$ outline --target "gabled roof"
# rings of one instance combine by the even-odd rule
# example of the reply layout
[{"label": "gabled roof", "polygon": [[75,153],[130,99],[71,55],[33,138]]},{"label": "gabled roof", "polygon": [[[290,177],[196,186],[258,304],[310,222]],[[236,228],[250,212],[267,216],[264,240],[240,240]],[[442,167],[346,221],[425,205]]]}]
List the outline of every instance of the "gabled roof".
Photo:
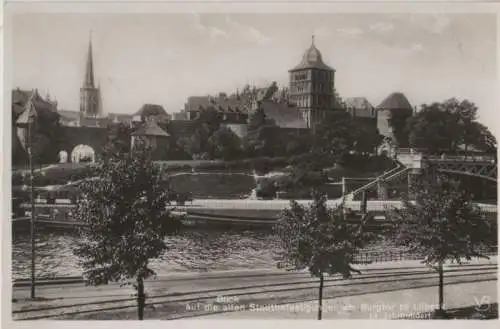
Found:
[{"label": "gabled roof", "polygon": [[24,107],[29,98],[34,94],[32,99],[35,109],[39,115],[43,115],[48,114],[53,115],[54,111],[54,105],[46,101],[40,97],[37,91],[29,91],[18,89],[12,89],[12,107],[13,115],[18,116],[24,111]]},{"label": "gabled roof", "polygon": [[364,97],[352,97],[350,98],[346,98],[344,101],[345,105],[349,108],[360,109],[372,109],[373,105]]},{"label": "gabled roof", "polygon": [[31,121],[32,122],[36,119],[38,115],[33,102],[34,98],[34,94],[32,94],[26,103],[24,107],[24,111],[19,115],[16,122],[19,124],[27,124]]},{"label": "gabled roof", "polygon": [[395,109],[409,110],[413,111],[413,109],[410,103],[404,94],[400,92],[394,92],[384,99],[377,108],[380,109],[384,109],[388,110]]},{"label": "gabled roof", "polygon": [[290,105],[286,103],[281,103],[270,100],[263,100],[260,105],[267,117],[275,122],[277,126],[284,128],[307,128],[307,123],[304,121],[297,108]]},{"label": "gabled roof", "polygon": [[370,102],[366,98],[362,97],[353,97],[351,98],[346,98],[344,101],[347,112],[351,114],[353,117],[362,118],[376,118],[376,112],[374,108]]},{"label": "gabled roof", "polygon": [[152,136],[165,137],[169,137],[170,135],[161,128],[153,121],[146,121],[134,132],[130,135],[135,136]]}]

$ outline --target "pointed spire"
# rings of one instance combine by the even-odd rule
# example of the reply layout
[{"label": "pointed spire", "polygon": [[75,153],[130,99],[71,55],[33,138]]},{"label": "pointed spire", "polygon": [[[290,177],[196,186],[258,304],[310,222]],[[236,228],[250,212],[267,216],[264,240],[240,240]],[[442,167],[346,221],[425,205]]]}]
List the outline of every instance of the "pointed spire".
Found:
[{"label": "pointed spire", "polygon": [[92,31],[90,31],[89,43],[88,50],[87,58],[85,75],[84,82],[84,87],[87,87],[94,88],[94,76],[93,67],[92,46],[92,38],[91,40],[92,35]]},{"label": "pointed spire", "polygon": [[313,33],[312,38],[312,46],[315,46],[315,37]]}]

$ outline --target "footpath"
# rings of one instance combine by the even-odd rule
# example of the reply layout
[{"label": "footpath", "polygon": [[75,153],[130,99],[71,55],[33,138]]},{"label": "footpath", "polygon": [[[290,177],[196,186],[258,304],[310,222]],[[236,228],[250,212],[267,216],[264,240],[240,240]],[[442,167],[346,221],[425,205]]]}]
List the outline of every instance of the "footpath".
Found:
[{"label": "footpath", "polygon": [[[319,281],[305,272],[264,269],[253,270],[174,274],[147,281],[145,285],[148,296],[144,319],[216,318],[315,318]],[[431,311],[436,307],[438,277],[436,272],[424,266],[418,261],[402,261],[356,266],[362,273],[345,280],[337,276],[326,278],[324,287],[325,309],[325,318],[394,318]],[[95,287],[87,287],[81,283],[62,283],[55,281],[36,287],[37,300],[29,300],[30,286],[23,283],[13,288],[12,316],[14,320],[59,319],[105,320],[136,319],[136,303],[131,286],[121,287],[118,283]],[[488,260],[475,260],[462,265],[450,264],[445,265],[445,282],[446,304],[455,307],[497,302],[497,258]]]}]

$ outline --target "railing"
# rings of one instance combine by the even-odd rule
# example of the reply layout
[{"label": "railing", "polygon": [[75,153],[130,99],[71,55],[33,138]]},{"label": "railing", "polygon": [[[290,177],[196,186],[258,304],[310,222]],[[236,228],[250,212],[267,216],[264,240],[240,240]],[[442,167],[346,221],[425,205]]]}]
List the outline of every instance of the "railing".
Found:
[{"label": "railing", "polygon": [[[386,262],[391,262],[411,260],[422,260],[425,258],[422,254],[410,253],[409,251],[402,249],[394,249],[390,250],[383,249],[385,250],[362,250],[356,255],[354,259],[354,263],[359,264],[364,264]],[[498,246],[493,246],[491,247],[480,251],[484,256],[494,257],[498,256]]]},{"label": "railing", "polygon": [[426,156],[425,158],[430,161],[445,162],[458,162],[456,161],[465,162],[469,162],[476,163],[474,162],[485,163],[490,163],[494,164],[497,160],[492,156],[459,156],[455,155],[451,156],[446,155],[444,156]]},{"label": "railing", "polygon": [[414,148],[400,148],[397,152],[398,155],[410,155],[423,154],[425,159],[432,161],[436,161],[447,162],[445,161],[454,162],[458,161],[469,162],[488,162],[495,163],[497,159],[493,156],[483,155],[451,155],[445,154],[437,156],[435,155],[426,155],[426,150],[422,149]]},{"label": "railing", "polygon": [[399,163],[398,162],[397,166],[388,171],[384,172],[384,173],[365,185],[353,191],[348,193],[344,196],[347,200],[352,201],[357,194],[374,186],[377,184],[379,180],[384,179],[385,179],[385,177],[393,175],[393,174],[398,172],[398,170],[405,169],[407,169]]}]

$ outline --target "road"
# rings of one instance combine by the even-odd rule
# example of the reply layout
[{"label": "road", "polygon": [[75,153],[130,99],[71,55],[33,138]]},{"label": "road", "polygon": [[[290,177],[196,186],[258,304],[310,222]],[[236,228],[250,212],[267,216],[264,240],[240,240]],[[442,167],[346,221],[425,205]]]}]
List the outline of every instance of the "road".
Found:
[{"label": "road", "polygon": [[[312,278],[305,272],[291,272],[275,270],[250,270],[246,271],[236,271],[188,274],[176,274],[148,281],[145,286],[148,295],[147,318],[172,319],[187,318],[229,311],[240,311],[254,305],[280,304],[316,300],[318,289],[318,279]],[[117,284],[97,287],[86,287],[81,284],[58,284],[37,287],[37,295],[43,299],[39,301],[29,301],[29,286],[13,288],[13,319],[42,319],[46,318],[67,319],[135,319],[135,301],[132,295],[133,291],[131,287],[121,287]],[[336,277],[326,278],[324,298],[360,295],[436,286],[438,281],[437,274],[414,260],[404,262],[360,266],[361,274],[356,274],[350,280]],[[493,281],[497,280],[497,269],[496,258],[489,261],[478,261],[463,265],[446,265],[445,284],[451,284]]]}]

